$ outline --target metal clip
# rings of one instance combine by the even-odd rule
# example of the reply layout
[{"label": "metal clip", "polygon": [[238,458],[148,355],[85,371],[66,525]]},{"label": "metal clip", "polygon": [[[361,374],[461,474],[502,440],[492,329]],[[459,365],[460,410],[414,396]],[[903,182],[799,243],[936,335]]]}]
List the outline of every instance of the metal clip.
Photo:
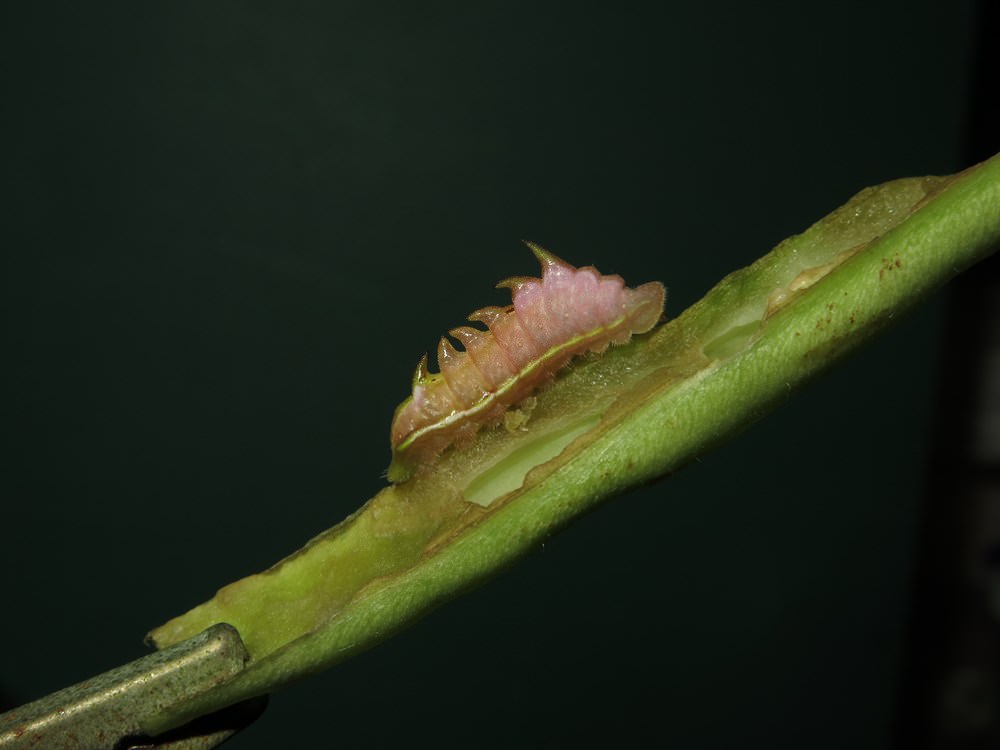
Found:
[{"label": "metal clip", "polygon": [[0,715],[0,750],[38,749],[57,750],[206,750],[217,746],[255,720],[266,708],[267,696],[237,704],[156,737],[144,736],[139,725],[143,719],[182,704],[242,671],[249,658],[236,629],[227,624],[217,624],[192,638]]}]

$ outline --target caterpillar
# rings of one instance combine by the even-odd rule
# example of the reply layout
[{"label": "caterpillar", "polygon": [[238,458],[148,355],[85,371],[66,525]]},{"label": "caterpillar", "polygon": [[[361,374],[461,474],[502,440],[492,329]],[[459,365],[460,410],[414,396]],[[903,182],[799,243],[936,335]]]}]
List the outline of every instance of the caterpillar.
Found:
[{"label": "caterpillar", "polygon": [[481,427],[500,422],[507,408],[518,403],[548,381],[575,356],[589,351],[604,352],[610,344],[625,344],[633,334],[649,331],[662,317],[666,290],[660,282],[650,282],[631,290],[619,275],[603,276],[592,266],[576,268],[536,244],[525,242],[541,265],[542,278],[514,277],[499,282],[496,287],[511,289],[512,304],[506,307],[486,307],[472,313],[467,320],[484,324],[487,330],[464,326],[448,331],[465,349],[459,352],[447,337],[441,337],[437,351],[438,374],[429,371],[427,354],[422,357],[413,376],[412,395],[396,408],[390,431],[392,461],[386,476],[393,482],[401,482],[428,465],[447,447],[470,440]]}]

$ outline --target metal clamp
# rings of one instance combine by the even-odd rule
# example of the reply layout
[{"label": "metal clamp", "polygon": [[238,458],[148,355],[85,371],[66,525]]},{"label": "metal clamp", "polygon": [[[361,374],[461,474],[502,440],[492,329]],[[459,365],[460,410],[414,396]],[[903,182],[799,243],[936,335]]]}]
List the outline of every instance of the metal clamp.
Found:
[{"label": "metal clamp", "polygon": [[156,737],[144,736],[140,728],[141,719],[178,706],[230,678],[243,669],[249,658],[237,630],[228,624],[217,624],[192,638],[0,715],[0,750],[38,749],[57,750],[206,750],[217,746],[254,721],[266,708],[267,696],[237,704]]}]

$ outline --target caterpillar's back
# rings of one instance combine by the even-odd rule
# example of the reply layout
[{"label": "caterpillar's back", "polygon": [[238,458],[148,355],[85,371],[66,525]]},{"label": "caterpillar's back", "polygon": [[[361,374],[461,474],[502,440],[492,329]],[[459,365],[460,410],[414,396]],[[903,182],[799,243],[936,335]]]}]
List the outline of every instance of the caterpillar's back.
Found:
[{"label": "caterpillar's back", "polygon": [[437,356],[440,373],[429,373],[425,354],[414,373],[412,395],[396,409],[391,429],[392,461],[387,475],[391,482],[402,481],[433,461],[444,448],[472,437],[482,426],[498,423],[507,408],[521,401],[576,355],[589,351],[602,352],[611,344],[627,343],[633,334],[649,331],[662,316],[666,290],[660,282],[650,282],[631,290],[618,275],[603,276],[593,267],[576,268],[536,245],[527,243],[542,266],[542,279],[523,277],[510,278],[496,285],[512,290],[512,306],[483,308],[469,315],[469,320],[486,324],[486,332],[466,325],[448,333],[463,344],[465,351],[457,351],[446,337],[440,339]]}]

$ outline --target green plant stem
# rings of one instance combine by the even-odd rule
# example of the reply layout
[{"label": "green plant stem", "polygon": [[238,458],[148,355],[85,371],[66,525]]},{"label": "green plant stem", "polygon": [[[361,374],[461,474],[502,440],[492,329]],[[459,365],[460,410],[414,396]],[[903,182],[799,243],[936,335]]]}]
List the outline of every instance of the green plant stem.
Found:
[{"label": "green plant stem", "polygon": [[388,487],[353,516],[270,570],[227,586],[213,599],[155,630],[150,636],[160,648],[192,636],[216,622],[227,621],[239,629],[253,660],[242,674],[177,711],[145,717],[144,728],[154,733],[327,667],[381,640],[456,594],[478,584],[537,546],[545,537],[597,503],[630,487],[674,470],[755,421],[809,379],[887,325],[895,316],[995,249],[1000,239],[1000,156],[953,177],[900,180],[866,190],[801,235],[788,239],[756,263],[727,277],[684,314],[628,346],[577,365],[540,397],[524,433],[485,432],[471,446],[450,452],[433,469],[404,484]]}]

